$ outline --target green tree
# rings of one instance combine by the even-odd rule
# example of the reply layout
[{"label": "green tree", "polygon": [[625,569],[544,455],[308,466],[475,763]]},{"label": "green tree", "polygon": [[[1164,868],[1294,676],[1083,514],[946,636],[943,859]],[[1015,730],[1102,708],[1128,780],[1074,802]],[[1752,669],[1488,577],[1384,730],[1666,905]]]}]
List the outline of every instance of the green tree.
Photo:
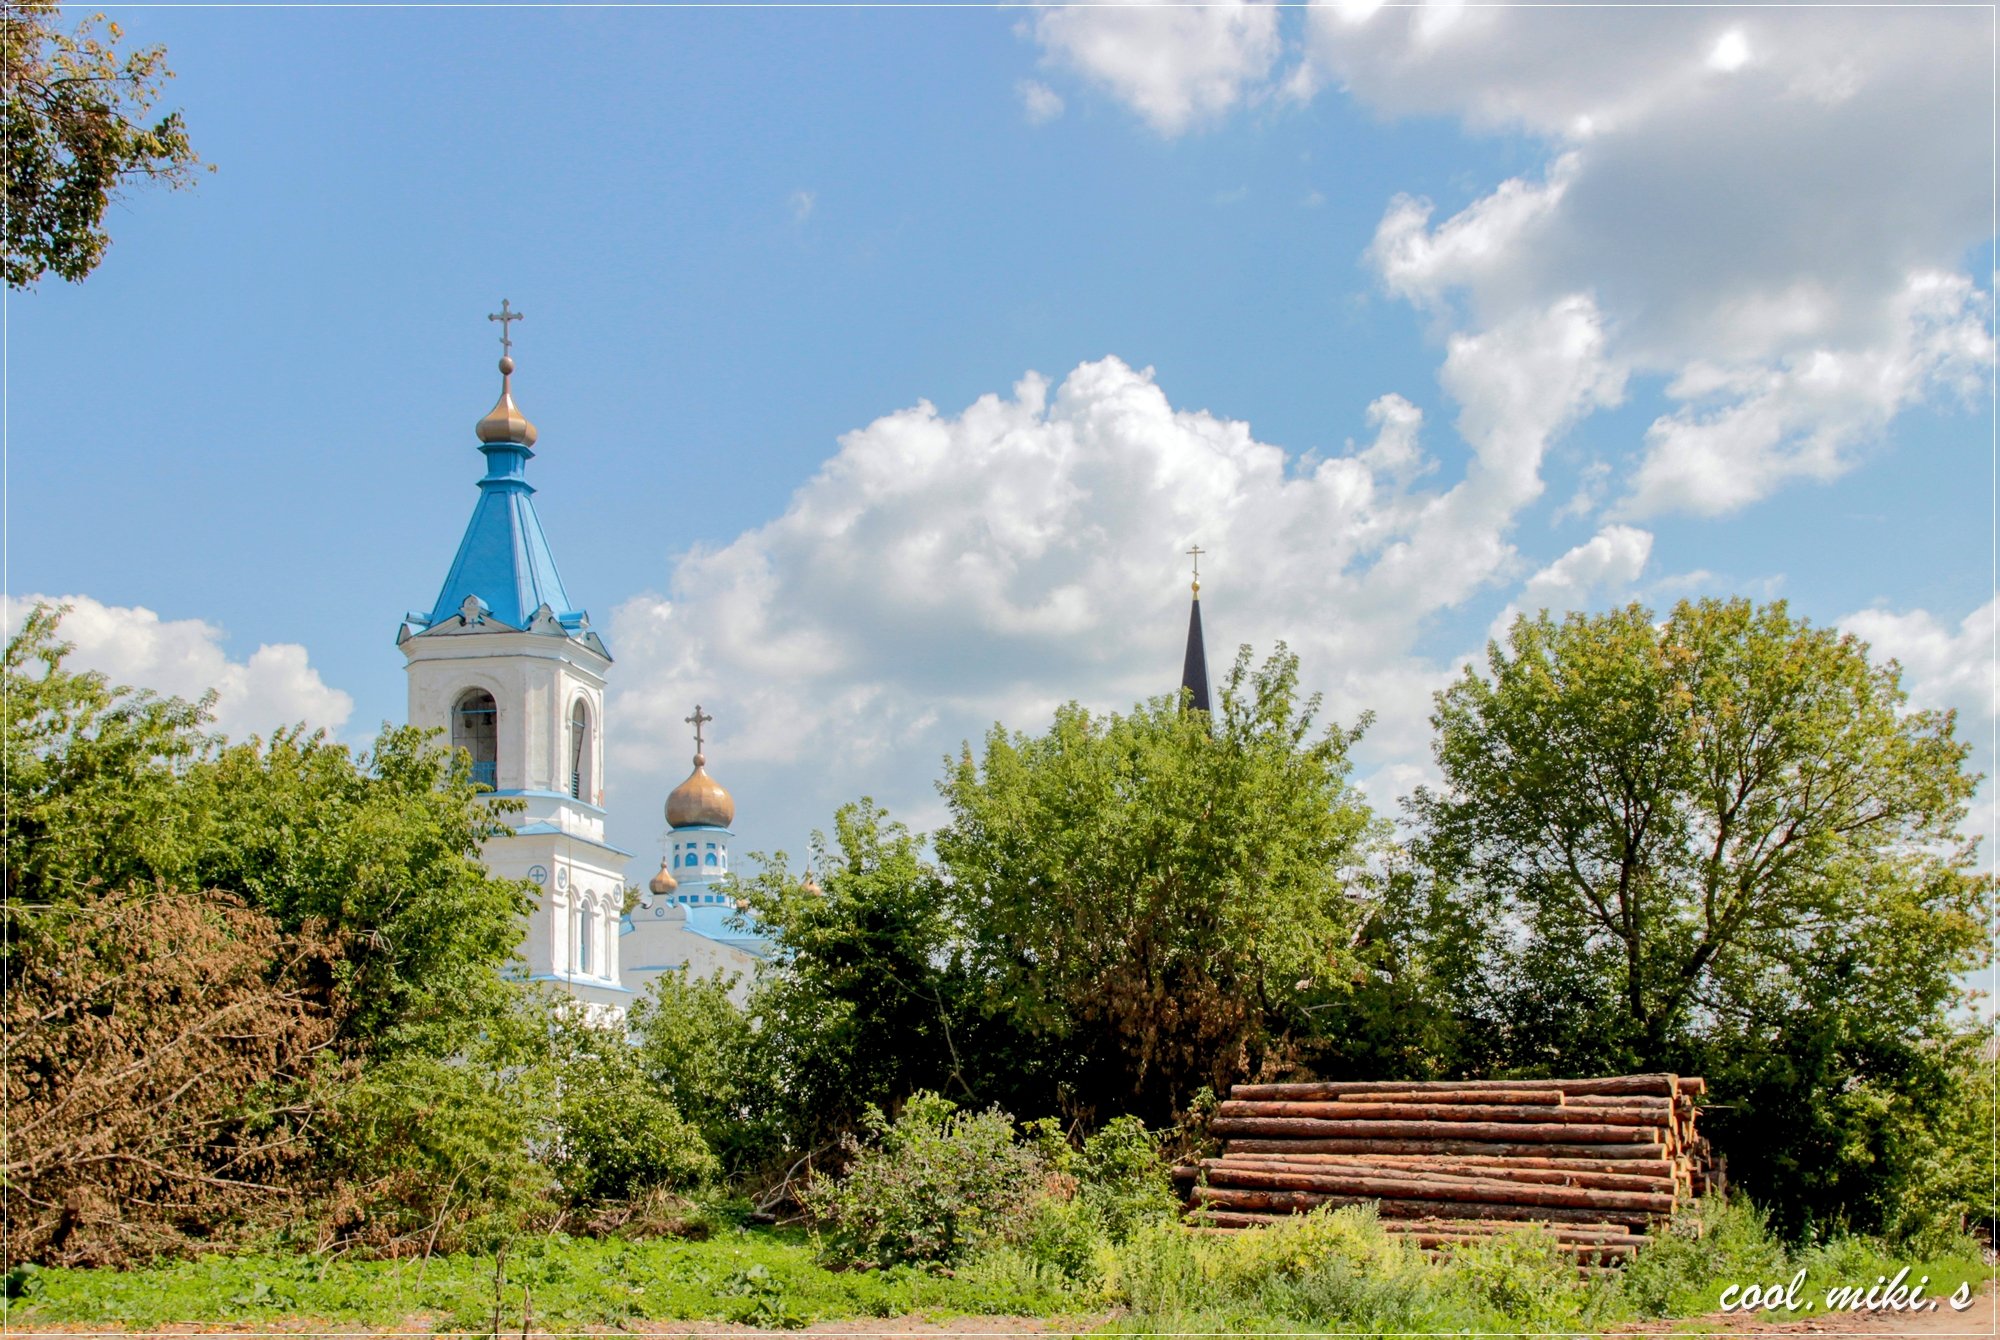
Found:
[{"label": "green tree", "polygon": [[1706,1071],[1720,1096],[1737,1102],[1709,1124],[1740,1182],[1774,1199],[1786,1228],[1837,1215],[1867,1227],[1882,1223],[1912,1142],[1896,1134],[1948,1094],[1947,1017],[1960,1000],[1957,976],[1985,961],[1989,882],[1972,872],[1973,847],[1958,830],[1975,783],[1949,713],[1906,711],[1895,664],[1871,665],[1863,643],[1793,618],[1783,605],[1711,600],[1679,605],[1663,623],[1638,606],[1599,615],[1521,617],[1482,675],[1472,670],[1437,698],[1435,750],[1445,787],[1410,800],[1431,909],[1403,927],[1414,957],[1460,983],[1467,1069],[1534,1071],[1651,1068]]},{"label": "green tree", "polygon": [[[56,610],[33,611],[4,651],[4,825],[10,903],[15,909],[64,907],[81,916],[108,891],[157,885],[238,895],[290,933],[312,926],[346,943],[338,985],[353,1007],[342,1019],[345,1050],[413,1047],[445,1055],[506,1000],[499,972],[514,953],[527,897],[520,883],[490,878],[479,857],[483,840],[506,830],[487,801],[479,800],[467,760],[411,728],[386,728],[372,752],[360,757],[320,736],[280,729],[267,740],[228,744],[207,732],[209,699],[194,704],[109,685],[101,674],[68,670]],[[62,915],[37,921],[37,934],[61,933]],[[25,926],[17,917],[7,924],[10,946]]]},{"label": "green tree", "polygon": [[1032,737],[995,728],[976,763],[969,748],[941,785],[952,820],[935,838],[975,1011],[1012,1028],[1026,1077],[1050,1085],[1045,1091],[990,1095],[1025,1112],[1132,1113],[1163,1122],[1205,1085],[1217,1089],[1287,1055],[1288,1038],[1308,1025],[1307,1001],[1352,982],[1353,946],[1365,911],[1363,865],[1383,835],[1348,783],[1349,749],[1360,731],[1313,728],[1319,700],[1298,701],[1298,659],[1282,647],[1253,673],[1248,648],[1241,650],[1212,717],[1162,697],[1125,715],[1096,716],[1073,704],[1059,710],[1048,734]]},{"label": "green tree", "polygon": [[92,885],[115,886],[152,878],[175,862],[189,817],[176,796],[180,772],[215,745],[205,728],[213,698],[193,703],[110,686],[101,674],[69,672],[63,663],[71,648],[56,635],[61,610],[38,605],[6,646],[0,668],[6,687],[0,722],[0,786],[4,786],[5,881],[10,904],[44,904],[84,897]]},{"label": "green tree", "polygon": [[675,1107],[699,1133],[727,1173],[753,1172],[783,1147],[774,1098],[777,1086],[769,1071],[770,1051],[749,1013],[729,998],[734,979],[717,977],[691,979],[677,972],[658,975],[628,1018],[638,1066],[649,1084]]},{"label": "green tree", "polygon": [[837,811],[832,842],[816,834],[819,892],[790,874],[781,853],[740,887],[778,949],[750,997],[750,1011],[757,1024],[757,1073],[790,1143],[801,1152],[823,1146],[858,1123],[869,1105],[892,1107],[920,1087],[968,1094],[958,934],[938,870],[921,855],[918,838],[866,798]]},{"label": "green tree", "polygon": [[85,19],[70,33],[57,26],[60,8],[55,0],[13,0],[0,10],[0,139],[4,139],[4,277],[10,288],[29,287],[48,273],[79,282],[99,263],[110,240],[103,221],[109,204],[127,185],[144,180],[176,187],[190,184],[198,161],[178,111],[153,119],[152,109],[170,72],[160,45],[119,52],[120,26],[108,22],[97,35],[101,14]]}]

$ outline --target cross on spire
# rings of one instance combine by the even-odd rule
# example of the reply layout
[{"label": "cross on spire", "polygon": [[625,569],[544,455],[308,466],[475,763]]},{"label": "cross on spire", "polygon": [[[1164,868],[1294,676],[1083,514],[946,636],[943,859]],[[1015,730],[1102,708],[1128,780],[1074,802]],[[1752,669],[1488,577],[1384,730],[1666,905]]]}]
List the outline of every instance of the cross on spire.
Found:
[{"label": "cross on spire", "polygon": [[1194,593],[1198,596],[1199,590],[1199,558],[1205,551],[1197,544],[1186,552],[1193,558],[1193,581],[1192,585]]},{"label": "cross on spire", "polygon": [[524,314],[510,310],[508,300],[503,298],[501,313],[488,315],[488,320],[502,323],[503,356],[511,356],[510,323],[524,319]]},{"label": "cross on spire", "polygon": [[692,723],[695,729],[695,739],[698,756],[702,754],[704,743],[702,728],[704,724],[715,719],[712,715],[703,713],[701,706],[696,704],[694,714],[683,719],[685,722]]}]

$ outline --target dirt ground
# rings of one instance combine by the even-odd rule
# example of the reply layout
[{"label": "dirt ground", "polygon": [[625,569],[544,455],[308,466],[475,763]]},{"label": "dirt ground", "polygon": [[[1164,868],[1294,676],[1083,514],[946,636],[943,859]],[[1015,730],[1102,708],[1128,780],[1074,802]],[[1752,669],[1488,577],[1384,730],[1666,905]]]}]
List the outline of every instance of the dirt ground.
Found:
[{"label": "dirt ground", "polygon": [[[1821,1313],[1782,1317],[1720,1314],[1618,1328],[1612,1336],[1660,1340],[1677,1336],[1823,1336],[1862,1340],[1867,1337],[1930,1337],[1934,1340],[1977,1337],[2000,1340],[2000,1320],[1994,1282],[1990,1281],[1968,1310],[1958,1313],[1941,1301],[1935,1310],[1913,1313]],[[655,1336],[689,1340],[699,1337],[773,1337],[787,1333],[831,1340],[840,1337],[873,1340],[963,1337],[992,1340],[1010,1337],[1048,1338],[1086,1334],[1108,1319],[1104,1316],[1051,1319],[1012,1317],[956,1317],[938,1321],[910,1316],[820,1323],[789,1333],[736,1325],[694,1322],[638,1324],[628,1329],[596,1331],[588,1334],[610,1336]],[[241,1338],[271,1337],[275,1340],[440,1335],[429,1330],[373,1331],[362,1329],[322,1329],[324,1323],[302,1320],[285,1328],[187,1325],[142,1332],[66,1327],[33,1330],[5,1328],[5,1340],[80,1340],[97,1335],[109,1340],[132,1340],[137,1336],[222,1335]],[[554,1333],[535,1331],[522,1340],[554,1340]]]}]

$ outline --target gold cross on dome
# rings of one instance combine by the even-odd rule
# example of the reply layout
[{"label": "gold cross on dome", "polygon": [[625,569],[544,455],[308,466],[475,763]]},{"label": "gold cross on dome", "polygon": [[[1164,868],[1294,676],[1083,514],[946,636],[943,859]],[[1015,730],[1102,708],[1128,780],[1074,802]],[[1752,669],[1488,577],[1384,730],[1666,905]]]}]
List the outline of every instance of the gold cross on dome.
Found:
[{"label": "gold cross on dome", "polygon": [[700,705],[696,704],[694,715],[684,718],[684,721],[694,724],[695,730],[695,739],[697,752],[702,752],[704,743],[702,729],[703,725],[716,719],[710,714],[704,714]]},{"label": "gold cross on dome", "polygon": [[1205,551],[1197,544],[1186,552],[1193,557],[1194,562],[1193,571],[1193,589],[1198,595],[1199,587],[1199,558]]},{"label": "gold cross on dome", "polygon": [[502,323],[503,356],[511,356],[510,323],[524,319],[524,314],[510,310],[508,300],[503,298],[501,313],[488,315],[488,320]]}]

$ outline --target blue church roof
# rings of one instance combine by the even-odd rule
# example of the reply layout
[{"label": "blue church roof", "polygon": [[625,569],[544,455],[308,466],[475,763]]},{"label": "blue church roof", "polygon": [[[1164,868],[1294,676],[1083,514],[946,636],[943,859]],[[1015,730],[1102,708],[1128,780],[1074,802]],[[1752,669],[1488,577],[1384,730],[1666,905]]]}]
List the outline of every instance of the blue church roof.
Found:
[{"label": "blue church roof", "polygon": [[441,590],[429,613],[408,615],[400,637],[490,623],[504,629],[556,633],[582,641],[608,658],[609,653],[589,626],[588,613],[575,607],[565,589],[531,498],[535,491],[525,478],[526,465],[538,432],[511,399],[512,356],[500,360],[503,384],[498,404],[476,427],[487,471],[478,482],[479,498]]},{"label": "blue church roof", "polygon": [[535,453],[523,444],[486,442],[479,448],[487,456],[487,473],[479,482],[480,495],[456,555],[428,620],[434,625],[457,614],[468,596],[477,596],[493,618],[514,628],[525,628],[536,610],[545,603],[566,626],[583,615],[570,601],[531,499],[535,490],[525,480],[525,462]]}]

